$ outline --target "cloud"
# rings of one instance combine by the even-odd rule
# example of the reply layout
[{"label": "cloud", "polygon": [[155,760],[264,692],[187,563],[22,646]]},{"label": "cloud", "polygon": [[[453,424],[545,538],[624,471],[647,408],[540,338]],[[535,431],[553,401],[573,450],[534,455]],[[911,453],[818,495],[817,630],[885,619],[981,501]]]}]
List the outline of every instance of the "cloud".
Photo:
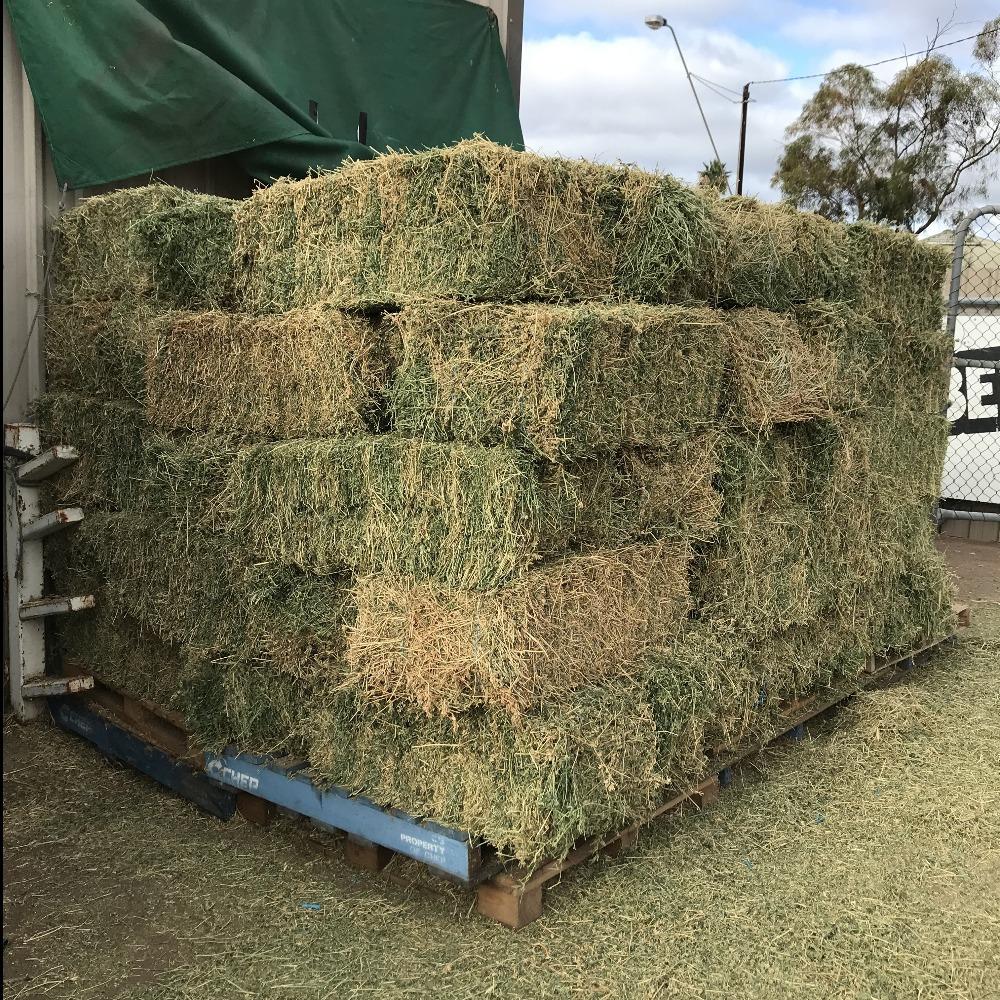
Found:
[{"label": "cloud", "polygon": [[[527,146],[541,153],[580,156],[607,162],[622,161],[668,172],[692,182],[703,164],[713,155],[669,31],[649,32],[640,27],[629,34],[603,38],[584,31],[525,40],[522,71],[522,120]],[[778,197],[769,184],[784,144],[784,133],[820,81],[808,80],[754,87],[749,111],[746,192],[770,199]],[[770,48],[750,43],[729,30],[696,27],[678,31],[690,69],[738,94],[747,79],[770,79],[790,75],[791,67]],[[721,156],[735,177],[737,159],[740,107],[699,85],[700,96]],[[867,61],[886,52],[832,47],[812,64],[819,72],[859,57]],[[992,180],[986,198],[1000,200],[1000,182]]]},{"label": "cloud", "polygon": [[[528,147],[544,153],[586,157],[606,161],[621,160],[664,170],[691,181],[713,153],[669,32],[601,40],[585,33],[524,42],[522,74],[522,121]],[[781,60],[727,32],[694,29],[683,36],[685,56],[698,73],[739,94],[747,76],[766,78],[785,75],[787,67]],[[773,87],[766,102],[752,104],[748,148],[748,169],[752,190],[766,192],[784,129],[801,104],[786,87]],[[732,170],[736,169],[740,107],[701,87],[700,96],[722,158]]]}]

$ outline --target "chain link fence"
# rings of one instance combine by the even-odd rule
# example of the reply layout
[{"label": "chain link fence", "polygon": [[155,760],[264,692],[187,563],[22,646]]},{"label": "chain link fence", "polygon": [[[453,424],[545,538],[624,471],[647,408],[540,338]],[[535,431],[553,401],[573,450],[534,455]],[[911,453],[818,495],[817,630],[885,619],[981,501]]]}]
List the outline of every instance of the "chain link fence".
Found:
[{"label": "chain link fence", "polygon": [[1000,513],[1000,206],[987,206],[971,213],[957,226],[946,322],[955,344],[948,415],[953,423],[941,488],[941,509],[989,517]]}]

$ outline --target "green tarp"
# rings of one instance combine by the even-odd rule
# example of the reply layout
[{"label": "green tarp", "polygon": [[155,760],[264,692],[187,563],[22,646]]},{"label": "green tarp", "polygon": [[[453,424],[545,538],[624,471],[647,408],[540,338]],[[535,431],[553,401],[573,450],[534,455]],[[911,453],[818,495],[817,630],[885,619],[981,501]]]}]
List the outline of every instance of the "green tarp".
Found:
[{"label": "green tarp", "polygon": [[[51,146],[57,177],[73,188],[97,185],[201,159],[233,153],[247,172],[265,182],[279,175],[302,176],[312,167],[336,167],[345,156],[363,157],[389,149],[413,149],[446,144],[481,133],[498,142],[520,146],[522,136],[495,19],[490,9],[462,0],[290,0],[280,3],[248,3],[242,0],[6,0],[25,70]],[[359,112],[367,113],[367,146],[357,142]]]}]

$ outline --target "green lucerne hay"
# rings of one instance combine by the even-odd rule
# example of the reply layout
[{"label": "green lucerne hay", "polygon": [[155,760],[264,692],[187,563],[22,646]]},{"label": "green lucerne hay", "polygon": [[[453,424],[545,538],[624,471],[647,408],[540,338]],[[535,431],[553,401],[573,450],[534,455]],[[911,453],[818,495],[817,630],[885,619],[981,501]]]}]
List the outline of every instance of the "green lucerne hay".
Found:
[{"label": "green lucerne hay", "polygon": [[813,298],[840,300],[850,285],[850,249],[846,229],[811,213],[801,213],[787,206],[762,203],[751,198],[739,196],[713,202],[713,217],[721,239],[721,251],[716,272],[707,278],[707,294],[710,300],[721,305],[754,306],[780,312],[788,310],[794,303]]},{"label": "green lucerne hay", "polygon": [[288,568],[254,561],[228,538],[191,528],[180,518],[171,524],[158,513],[129,511],[108,513],[88,512],[81,527],[47,545],[47,561],[56,583],[70,592],[97,592],[102,613],[111,622],[135,623],[148,635],[186,648],[217,651],[218,655],[266,656],[280,660],[289,673],[308,672],[305,660],[340,655],[343,647],[343,625],[349,613],[346,585],[339,578],[310,576]]},{"label": "green lucerne hay", "polygon": [[216,751],[232,746],[247,753],[304,756],[307,748],[306,730],[310,720],[309,709],[312,688],[301,679],[282,670],[279,664],[267,657],[214,656],[202,654],[198,656],[190,656],[173,701],[199,745]]},{"label": "green lucerne hay", "polygon": [[245,288],[261,280],[268,290],[250,297],[266,308],[275,301],[300,305],[323,299],[403,302],[416,296],[494,301],[624,299],[686,301],[707,259],[715,257],[716,242],[707,199],[673,179],[622,166],[610,167],[519,152],[478,138],[449,147],[353,162],[336,171],[253,196],[237,216],[237,252],[246,267]]},{"label": "green lucerne hay", "polygon": [[308,754],[315,776],[367,796],[375,801],[467,831],[498,847],[501,852],[526,863],[567,853],[577,839],[614,828],[641,815],[654,804],[663,784],[656,771],[657,730],[643,687],[629,679],[576,690],[566,698],[513,720],[506,711],[489,709],[465,714],[454,721],[399,709],[376,709],[347,694],[314,698],[308,726]]},{"label": "green lucerne hay", "polygon": [[655,543],[566,558],[540,567],[505,588],[484,592],[454,590],[432,583],[415,583],[388,577],[361,578],[353,589],[358,618],[347,630],[346,683],[368,699],[390,703],[412,703],[430,714],[452,715],[482,704],[503,708],[517,715],[540,703],[557,700],[575,688],[636,672],[646,652],[669,643],[682,625],[689,609],[687,570],[690,552],[682,543]]},{"label": "green lucerne hay", "polygon": [[210,652],[161,642],[130,622],[111,621],[103,612],[65,617],[57,627],[57,643],[66,662],[115,686],[181,714],[196,744],[219,749],[231,745],[249,753],[304,754],[305,747],[303,722],[311,687],[283,671],[281,664],[265,656],[252,658],[218,657]]},{"label": "green lucerne hay", "polygon": [[945,247],[919,240],[911,234],[898,232],[885,227],[863,222],[847,226],[853,277],[852,289],[844,299],[862,313],[877,321],[899,329],[931,330],[940,328],[943,312],[942,285],[951,260],[951,252]]},{"label": "green lucerne hay", "polygon": [[951,340],[941,326],[919,327],[874,321],[847,304],[814,300],[796,307],[795,316],[804,339],[810,344],[820,343],[836,354],[838,371],[834,407],[846,412],[872,408],[907,409],[929,413],[943,412],[948,401],[950,360],[954,348]]},{"label": "green lucerne hay", "polygon": [[[384,574],[436,580],[461,589],[488,589],[518,577],[543,557],[572,548],[614,547],[662,526],[675,533],[705,517],[707,480],[695,492],[689,476],[677,483],[673,495],[678,503],[694,492],[698,504],[689,523],[685,511],[670,510],[671,487],[646,466],[644,490],[640,466],[591,461],[568,466],[536,467],[526,454],[508,448],[429,442],[385,435],[364,437],[290,441],[244,448],[235,459],[219,506],[231,514],[230,529],[263,559],[296,566],[308,572],[327,573],[349,570],[362,575]],[[697,466],[711,477],[714,455],[708,451]]]},{"label": "green lucerne hay", "polygon": [[659,452],[632,451],[622,455],[624,485],[616,491],[627,496],[626,515],[623,520],[629,537],[670,538],[704,542],[714,538],[718,530],[723,498],[714,485],[719,469],[720,432],[707,431],[697,435],[678,439],[671,447]]},{"label": "green lucerne hay", "polygon": [[775,429],[763,437],[731,432],[720,440],[718,487],[722,500],[717,543],[704,552],[691,585],[706,618],[721,628],[741,626],[751,633],[764,633],[780,625],[805,624],[813,620],[818,610],[817,576],[826,573],[826,566],[812,557],[812,549],[822,526],[820,515],[826,495],[812,472],[821,465],[807,446],[811,424],[801,424]]},{"label": "green lucerne hay", "polygon": [[189,194],[186,198],[141,219],[138,225],[140,245],[148,260],[155,286],[154,295],[156,299],[190,309],[221,309],[233,304],[235,273],[233,263],[234,215],[238,202],[212,196]]},{"label": "green lucerne hay", "polygon": [[359,433],[378,422],[380,396],[387,376],[389,361],[373,326],[366,318],[347,314],[324,304],[276,315],[262,316],[216,312],[169,314],[158,327],[157,343],[147,359],[147,415],[151,425],[166,429],[287,438]]},{"label": "green lucerne hay", "polygon": [[409,435],[490,445],[511,444],[552,460],[604,453],[628,446],[657,447],[679,432],[714,421],[719,405],[725,342],[723,316],[711,310],[679,307],[631,306],[477,305],[440,301],[419,301],[388,317],[402,344],[401,362],[389,394],[396,428]]},{"label": "green lucerne hay", "polygon": [[46,483],[47,491],[56,502],[115,507],[124,505],[144,489],[145,451],[142,414],[135,406],[110,402],[71,392],[54,392],[42,394],[34,404],[33,415],[39,427],[44,445],[65,444],[75,446],[81,455],[78,461]]},{"label": "green lucerne hay", "polygon": [[838,368],[836,355],[818,338],[806,340],[793,317],[752,308],[733,310],[725,314],[729,339],[729,370],[726,417],[729,421],[751,430],[761,431],[774,424],[801,422],[830,416],[837,385]]},{"label": "green lucerne hay", "polygon": [[818,691],[843,678],[855,678],[865,665],[865,656],[853,635],[844,632],[836,618],[825,614],[811,622],[755,633],[738,623],[728,626],[696,619],[688,623],[671,647],[651,656],[647,665],[646,683],[657,720],[659,739],[659,770],[672,784],[682,784],[701,775],[706,767],[706,755],[721,745],[732,746],[769,739],[782,722],[781,703]]},{"label": "green lucerne hay", "polygon": [[176,708],[176,698],[186,668],[181,650],[144,633],[137,625],[118,622],[101,610],[90,613],[61,616],[54,623],[53,638],[66,664],[82,671],[95,674],[103,681],[167,708]]},{"label": "green lucerne hay", "polygon": [[153,334],[154,307],[141,297],[108,301],[81,299],[50,303],[46,308],[44,341],[47,387],[50,391],[76,392],[111,401],[142,404],[146,394],[145,364]]},{"label": "green lucerne hay", "polygon": [[[220,233],[226,226],[232,203],[220,198],[188,192],[168,185],[158,184],[120,190],[86,199],[80,206],[61,215],[53,227],[54,301],[89,299],[101,301],[146,297],[179,306],[203,306],[232,275],[232,250]],[[159,221],[152,219],[159,213],[167,213]],[[191,294],[193,299],[173,297]]]},{"label": "green lucerne hay", "polygon": [[233,255],[236,274],[236,300],[240,309],[252,313],[282,313],[307,302],[296,297],[296,239],[297,229],[293,200],[294,184],[287,180],[280,180],[273,184],[256,190],[251,197],[240,202],[234,213]]}]

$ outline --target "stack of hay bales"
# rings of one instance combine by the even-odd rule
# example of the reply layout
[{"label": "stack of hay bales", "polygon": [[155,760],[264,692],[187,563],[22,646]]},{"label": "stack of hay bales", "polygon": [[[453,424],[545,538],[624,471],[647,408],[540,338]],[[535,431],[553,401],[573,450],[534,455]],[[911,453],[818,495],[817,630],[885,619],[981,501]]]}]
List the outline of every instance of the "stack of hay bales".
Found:
[{"label": "stack of hay bales", "polygon": [[57,282],[47,343],[49,390],[37,412],[48,439],[76,443],[85,457],[56,483],[52,502],[80,501],[88,512],[81,530],[50,545],[49,561],[61,589],[97,588],[100,610],[60,623],[64,654],[101,675],[181,710],[207,746],[306,754],[316,775],[403,810],[470,831],[524,862],[567,851],[575,840],[639,816],[671,785],[697,778],[714,748],[768,734],[784,701],[860,673],[867,658],[950,630],[948,581],[932,549],[928,513],[943,458],[947,345],[940,331],[941,254],[909,238],[866,225],[844,226],[744,199],[715,200],[663,176],[518,153],[476,139],[444,150],[388,155],[303,181],[278,183],[238,205],[157,186],[93,198],[56,227]]}]

